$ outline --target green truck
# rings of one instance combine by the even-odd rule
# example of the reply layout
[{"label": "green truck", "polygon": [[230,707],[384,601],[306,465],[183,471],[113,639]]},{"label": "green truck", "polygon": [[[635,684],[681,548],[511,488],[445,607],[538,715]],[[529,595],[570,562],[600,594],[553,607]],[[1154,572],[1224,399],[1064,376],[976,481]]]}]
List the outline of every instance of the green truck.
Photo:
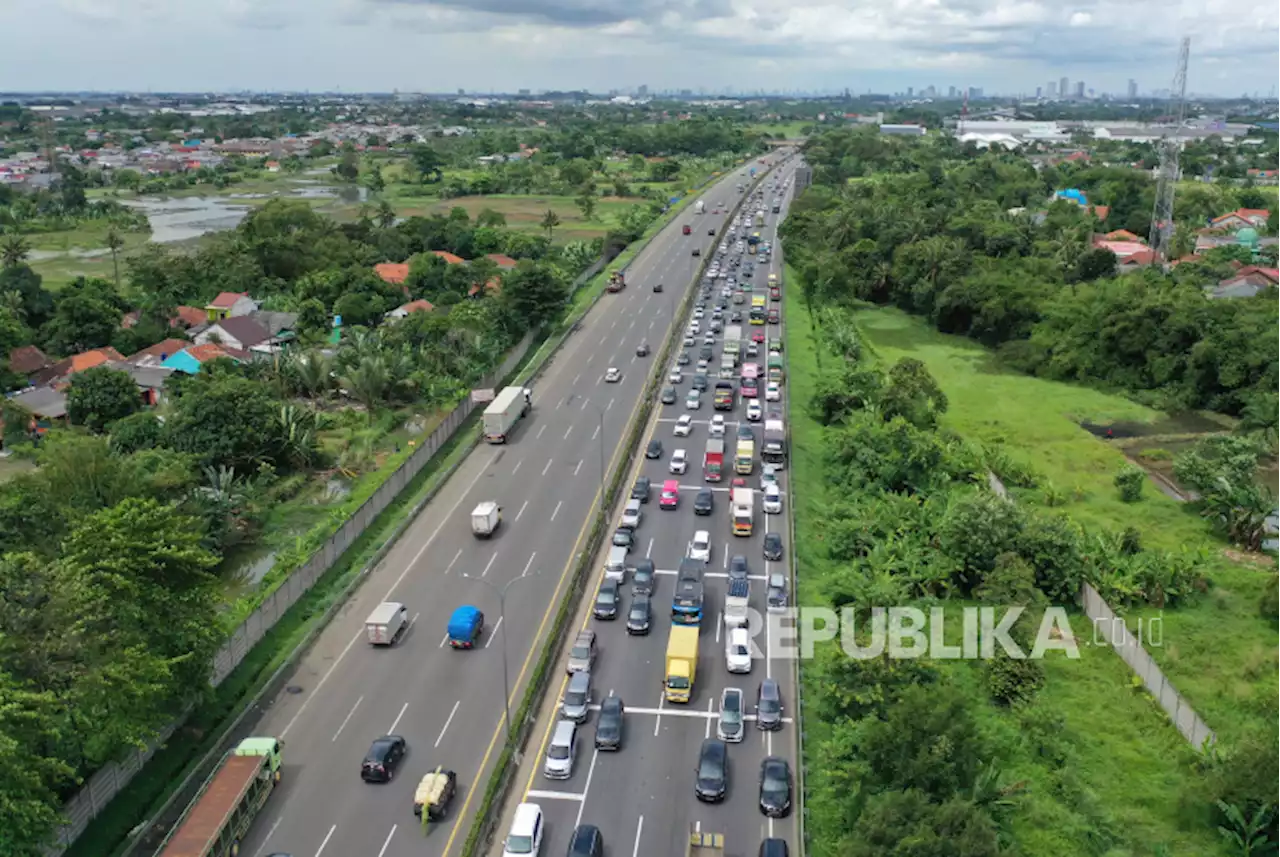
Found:
[{"label": "green truck", "polygon": [[239,857],[243,838],[281,778],[282,741],[272,737],[250,737],[244,739],[224,757],[161,845],[157,857]]}]

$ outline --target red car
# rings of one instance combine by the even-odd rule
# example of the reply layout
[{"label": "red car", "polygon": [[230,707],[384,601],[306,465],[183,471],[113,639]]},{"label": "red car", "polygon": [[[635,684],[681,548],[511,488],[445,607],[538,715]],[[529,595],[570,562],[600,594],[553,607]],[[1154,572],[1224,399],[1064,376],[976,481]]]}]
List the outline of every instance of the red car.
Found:
[{"label": "red car", "polygon": [[747,487],[747,483],[745,478],[741,477],[737,477],[732,480],[731,485],[732,488],[740,488]]},{"label": "red car", "polygon": [[679,486],[677,480],[666,480],[663,484],[660,496],[660,500],[659,504],[661,509],[677,509],[679,501]]},{"label": "red car", "polygon": [[684,235],[691,235],[691,227],[688,225],[684,225],[682,230]]},{"label": "red car", "polygon": [[757,330],[752,333],[751,341],[757,344],[763,344],[765,341],[765,333],[761,330]]},{"label": "red car", "polygon": [[780,312],[776,309],[770,309],[767,316],[767,322],[770,324],[776,324],[780,323]]}]

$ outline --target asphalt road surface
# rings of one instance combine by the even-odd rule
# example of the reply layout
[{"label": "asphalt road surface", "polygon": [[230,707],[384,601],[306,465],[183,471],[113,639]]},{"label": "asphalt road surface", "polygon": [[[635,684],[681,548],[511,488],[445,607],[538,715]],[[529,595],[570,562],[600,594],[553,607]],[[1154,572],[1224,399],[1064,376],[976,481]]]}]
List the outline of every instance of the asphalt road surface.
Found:
[{"label": "asphalt road surface", "polygon": [[[644,339],[656,353],[700,261],[691,252],[716,246],[707,229],[722,227],[739,196],[735,188],[744,167],[701,193],[709,212],[680,215],[629,265],[626,290],[603,296],[533,387],[533,408],[506,445],[481,445],[463,464],[320,639],[264,717],[258,732],[285,739],[283,782],[244,842],[242,856],[282,852],[298,857],[399,857],[458,854],[479,803],[485,782],[501,746],[504,693],[503,649],[507,655],[511,705],[516,705],[571,568],[583,545],[592,511],[600,501],[602,461],[611,467],[639,401],[652,358],[636,358],[636,345]],[[460,786],[447,818],[424,834],[411,811],[416,783],[438,764],[456,770]],[[394,733],[407,739],[410,752],[392,782],[374,786],[360,780],[359,768],[372,740]],[[365,641],[364,620],[384,599],[404,602],[412,619],[408,633],[391,649],[374,649]],[[455,651],[446,646],[446,625],[452,610],[467,603],[485,612],[486,627],[477,650]],[[470,529],[470,510],[485,499],[500,502],[505,520],[491,540],[476,540]],[[602,380],[609,366],[623,370],[618,384]],[[497,589],[508,587],[502,612]],[[657,281],[667,286],[661,295],[651,291]]]},{"label": "asphalt road surface", "polygon": [[[541,853],[558,857],[566,852],[572,831],[585,822],[600,827],[609,855],[682,857],[690,824],[725,835],[728,854],[753,855],[764,837],[784,838],[797,855],[795,818],[769,819],[759,809],[758,775],[763,758],[778,755],[789,761],[794,782],[798,742],[793,713],[794,662],[780,650],[766,622],[753,639],[755,654],[750,675],[727,673],[722,615],[730,557],[741,554],[751,566],[750,606],[764,618],[767,575],[788,569],[786,563],[765,561],[762,548],[765,532],[778,532],[786,541],[789,495],[787,469],[780,472],[784,515],[764,515],[760,492],[762,423],[754,423],[758,455],[746,485],[757,490],[753,532],[749,538],[731,534],[728,503],[738,423],[746,420],[746,401],[738,396],[733,412],[713,411],[708,391],[699,410],[686,410],[685,400],[694,366],[685,366],[676,403],[659,407],[643,444],[654,438],[663,442],[663,454],[656,460],[641,460],[631,478],[643,473],[653,481],[652,498],[644,509],[631,558],[650,557],[657,571],[651,632],[645,636],[628,636],[625,625],[631,597],[628,579],[617,620],[599,621],[590,616],[592,597],[587,597],[578,621],[597,632],[599,653],[593,672],[595,708],[581,730],[574,771],[569,780],[547,780],[541,770],[562,686],[543,706],[518,789],[510,798],[490,854],[497,857],[517,802],[536,802],[544,812],[546,832]],[[676,570],[696,530],[710,531],[712,552],[707,574],[697,669],[691,703],[677,706],[664,701],[662,688]],[[720,804],[700,803],[694,796],[695,771],[702,741],[715,735],[720,697],[726,687],[741,688],[748,720],[744,742],[729,745],[729,785],[726,799]],[[619,752],[597,752],[592,741],[601,698],[621,696],[626,710],[624,745]],[[767,294],[767,275],[774,272],[782,282],[782,259],[775,232],[794,187],[787,186],[782,214],[768,214],[760,236],[776,248],[768,266],[746,254],[744,263],[753,266],[751,295]],[[753,722],[757,688],[765,677],[777,679],[783,692],[784,724],[780,731],[760,731]],[[712,416],[722,414],[726,419],[724,477],[719,483],[703,482],[702,458]],[[741,309],[743,335],[764,335],[758,357],[743,359],[764,366],[769,342],[781,339],[781,325],[748,325],[749,298],[740,306],[731,303],[726,310]],[[676,477],[681,485],[679,509],[660,510],[657,499],[663,481]],[[723,281],[715,283],[694,347],[686,348],[695,362]],[[713,487],[715,508],[710,516],[695,516],[692,500],[702,487]],[[685,449],[690,463],[684,476],[671,476],[668,465],[675,449]],[[687,438],[674,436],[675,423],[684,413],[693,416],[693,431]],[[717,335],[709,373],[713,385],[718,370],[723,339]],[[766,412],[777,409],[786,414],[785,383],[781,401],[765,402],[763,381],[760,402]],[[762,197],[768,212],[773,195],[765,181]],[[779,172],[782,181],[793,176],[794,161]]]}]

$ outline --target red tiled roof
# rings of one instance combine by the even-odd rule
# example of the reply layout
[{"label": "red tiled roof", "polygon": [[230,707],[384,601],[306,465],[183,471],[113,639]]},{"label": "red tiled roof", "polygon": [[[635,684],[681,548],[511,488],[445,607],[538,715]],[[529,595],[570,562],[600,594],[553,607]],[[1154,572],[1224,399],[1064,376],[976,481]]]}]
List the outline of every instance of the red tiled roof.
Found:
[{"label": "red tiled roof", "polygon": [[1111,241],[1121,241],[1145,243],[1141,237],[1125,229],[1119,229],[1106,234],[1105,239]]},{"label": "red tiled roof", "polygon": [[1101,205],[1091,206],[1091,211],[1101,220],[1105,220],[1109,213],[1109,206]]},{"label": "red tiled roof", "polygon": [[224,309],[229,309],[233,307],[237,300],[243,297],[247,297],[248,293],[240,293],[222,292],[215,297],[208,306],[211,308]]},{"label": "red tiled roof", "polygon": [[216,343],[208,343],[200,345],[195,345],[185,348],[186,353],[201,364],[223,357],[228,357],[236,359],[232,351]]},{"label": "red tiled roof", "polygon": [[432,253],[443,260],[447,263],[452,265],[457,264],[465,264],[466,260],[455,254],[445,251],[440,251],[432,251]]},{"label": "red tiled roof", "polygon": [[8,357],[10,369],[17,374],[26,375],[33,373],[50,365],[50,360],[39,348],[33,345],[26,345],[11,350]]},{"label": "red tiled roof", "polygon": [[516,260],[504,254],[487,254],[486,258],[490,259],[501,268],[515,268],[518,264]]},{"label": "red tiled roof", "polygon": [[1155,252],[1149,249],[1145,249],[1140,251],[1124,256],[1119,259],[1117,264],[1121,266],[1132,266],[1149,265],[1153,263],[1155,259]]},{"label": "red tiled roof", "polygon": [[424,299],[421,299],[412,301],[397,308],[407,314],[420,311],[430,312],[434,310],[434,306],[428,301]]},{"label": "red tiled roof", "polygon": [[1255,218],[1266,220],[1270,217],[1270,211],[1263,209],[1251,209],[1242,208],[1229,212],[1212,219],[1211,224],[1215,225],[1233,218],[1237,218],[1248,221]]},{"label": "red tiled roof", "polygon": [[[489,280],[485,285],[485,290],[488,295],[497,295],[501,293],[501,282],[500,278],[494,277]],[[468,292],[468,296],[472,297],[476,295],[480,292],[480,284],[476,283],[471,286]]]},{"label": "red tiled roof", "polygon": [[409,274],[409,265],[405,263],[388,263],[378,263],[374,267],[375,273],[386,282],[395,285],[401,285],[406,281]]},{"label": "red tiled roof", "polygon": [[140,350],[129,357],[126,361],[132,364],[136,364],[148,358],[154,358],[158,361],[178,353],[192,345],[189,341],[175,338],[169,338],[161,342]]},{"label": "red tiled roof", "polygon": [[70,357],[70,370],[67,374],[84,371],[109,362],[124,362],[125,358],[111,346],[84,352]]},{"label": "red tiled roof", "polygon": [[1233,277],[1244,277],[1253,274],[1259,274],[1274,283],[1280,284],[1280,269],[1253,265],[1240,268]]},{"label": "red tiled roof", "polygon": [[170,320],[170,326],[177,327],[177,326],[194,327],[208,322],[208,315],[205,310],[189,306],[178,306],[175,313],[175,317]]}]

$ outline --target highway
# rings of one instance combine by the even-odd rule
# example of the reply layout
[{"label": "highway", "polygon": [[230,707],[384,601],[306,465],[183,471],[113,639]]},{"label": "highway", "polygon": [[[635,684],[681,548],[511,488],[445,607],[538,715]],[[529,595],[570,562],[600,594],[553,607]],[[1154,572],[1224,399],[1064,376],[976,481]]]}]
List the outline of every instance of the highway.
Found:
[{"label": "highway", "polygon": [[[660,459],[639,459],[630,480],[643,473],[654,487],[638,528],[631,562],[646,556],[656,565],[652,628],[646,636],[628,636],[626,622],[631,596],[628,578],[617,620],[599,621],[591,616],[595,587],[584,600],[578,624],[596,631],[599,652],[592,672],[595,707],[582,730],[575,768],[570,780],[548,780],[541,771],[563,684],[547,696],[525,761],[519,789],[510,796],[489,855],[498,857],[517,802],[538,803],[547,822],[542,855],[563,855],[578,824],[597,825],[610,855],[681,857],[690,825],[725,834],[728,854],[753,855],[764,837],[785,838],[793,854],[798,854],[795,816],[767,819],[758,806],[758,781],[761,761],[772,754],[789,760],[794,784],[798,740],[793,715],[794,662],[779,651],[766,622],[755,635],[752,673],[733,675],[727,672],[722,614],[730,556],[743,555],[750,565],[750,607],[764,618],[767,575],[781,570],[791,578],[786,562],[766,562],[762,551],[764,532],[777,532],[786,542],[790,495],[786,468],[778,475],[784,498],[783,514],[765,515],[757,489],[753,531],[750,537],[735,537],[730,531],[729,498],[738,423],[745,422],[746,401],[738,395],[733,413],[712,410],[709,392],[698,410],[685,409],[693,366],[685,366],[676,402],[657,407],[642,446],[656,437],[664,446]],[[676,570],[696,530],[709,530],[712,545],[693,694],[687,706],[666,703],[662,688]],[[748,721],[743,743],[728,745],[729,781],[726,800],[717,804],[700,803],[693,792],[701,742],[714,736],[721,694],[726,687],[741,688]],[[620,752],[600,752],[592,746],[600,700],[617,695],[625,705],[625,740]],[[775,232],[794,188],[786,184],[781,214],[768,213],[760,237],[775,249],[767,267],[748,254],[743,265],[754,265],[750,295],[767,294],[767,273],[775,273],[782,282],[782,259]],[[758,685],[766,676],[777,680],[782,690],[784,723],[780,731],[759,731],[753,721]],[[703,482],[702,459],[711,417],[722,413],[727,423],[723,482]],[[764,333],[758,356],[743,359],[764,366],[769,342],[781,339],[782,325],[747,325],[748,302],[726,308],[741,310],[743,336]],[[658,494],[664,480],[679,478],[681,503],[676,511],[659,509]],[[710,516],[695,516],[692,506],[696,493],[705,486],[713,489],[715,507]],[[690,466],[685,474],[675,478],[667,471],[673,450],[686,449]],[[756,422],[756,463],[746,485],[760,489],[762,423]],[[685,413],[693,416],[693,432],[687,437],[674,436],[675,422]],[[712,286],[701,329],[704,334],[724,280]],[[714,383],[724,339],[717,336],[709,373]],[[784,383],[781,402],[766,402],[761,382],[761,405],[787,414]],[[778,171],[782,182],[794,175],[794,161]],[[703,334],[687,349],[696,362]],[[766,212],[773,196],[766,181],[762,187]],[[602,581],[605,546],[599,559],[596,586]],[[613,520],[620,520],[622,498]]]},{"label": "highway", "polygon": [[[699,262],[691,250],[715,247],[707,229],[721,229],[738,197],[739,169],[698,195],[709,203],[704,216],[687,211],[661,232],[629,266],[626,290],[602,297],[533,386],[533,412],[520,422],[508,445],[482,445],[469,456],[328,628],[262,717],[256,733],[285,739],[283,781],[244,841],[241,856],[284,853],[297,857],[414,857],[458,854],[481,799],[485,782],[501,748],[504,690],[503,646],[508,656],[511,706],[517,705],[571,568],[583,548],[592,511],[599,502],[603,461],[611,468],[634,416],[653,358],[636,358],[636,344],[646,340],[656,355]],[[447,818],[424,834],[411,811],[416,783],[438,764],[458,772],[458,789]],[[403,735],[410,749],[392,783],[373,785],[360,780],[360,765],[372,741],[386,734]],[[407,634],[391,649],[374,649],[365,641],[364,620],[384,599],[404,602],[412,619]],[[482,609],[487,627],[476,650],[455,652],[445,643],[445,627],[452,610],[466,603]],[[505,520],[493,539],[478,541],[470,531],[470,511],[485,499],[500,502]],[[603,382],[608,366],[623,370],[620,383]],[[510,585],[500,619],[498,588]],[[667,286],[661,295],[651,291],[655,281]],[[696,226],[691,235],[681,234],[684,223]]]}]

